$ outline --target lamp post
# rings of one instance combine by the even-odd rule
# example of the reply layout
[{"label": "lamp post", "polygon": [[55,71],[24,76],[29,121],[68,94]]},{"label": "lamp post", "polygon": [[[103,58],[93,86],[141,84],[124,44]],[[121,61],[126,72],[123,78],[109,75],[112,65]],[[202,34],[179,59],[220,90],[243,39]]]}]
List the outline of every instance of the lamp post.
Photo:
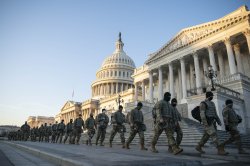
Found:
[{"label": "lamp post", "polygon": [[122,100],[120,94],[118,94],[118,98],[116,99],[116,103],[117,103],[119,107],[120,105],[120,104],[124,102],[123,98]]},{"label": "lamp post", "polygon": [[208,71],[205,71],[205,76],[209,78],[210,78],[212,87],[211,91],[215,91],[214,82],[214,78],[218,77],[217,76],[217,71],[214,71],[212,66],[210,66],[212,65],[208,66]]}]

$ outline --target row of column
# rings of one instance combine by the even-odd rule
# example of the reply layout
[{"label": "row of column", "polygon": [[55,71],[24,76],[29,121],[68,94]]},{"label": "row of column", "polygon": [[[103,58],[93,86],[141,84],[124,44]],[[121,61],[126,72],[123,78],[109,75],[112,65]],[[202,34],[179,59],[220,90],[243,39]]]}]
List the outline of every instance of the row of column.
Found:
[{"label": "row of column", "polygon": [[97,85],[92,88],[92,96],[104,95],[108,94],[112,95],[123,91],[126,90],[130,89],[132,85],[133,84],[124,83],[120,83],[116,82],[118,83],[106,83]]},{"label": "row of column", "polygon": [[[239,44],[236,44],[232,47],[231,43],[230,38],[225,38],[224,42],[226,47],[227,53],[230,72],[230,74],[234,74],[238,72],[244,73],[242,63],[242,58],[241,56]],[[195,79],[196,87],[198,91],[198,93],[202,93],[201,92],[200,88],[202,87],[202,83],[199,60],[199,56],[196,51],[193,54],[194,66],[190,63],[190,73],[192,72],[194,67],[195,74]],[[182,58],[178,60],[180,61],[182,86],[181,88],[182,92],[182,97],[184,100],[187,96],[186,77],[185,57]],[[169,90],[172,95],[174,94],[174,83],[173,64],[171,61],[168,65],[169,75],[168,73]],[[158,69],[158,96],[159,100],[163,98],[163,84],[162,67],[161,65]],[[207,50],[208,48],[209,60],[211,66],[212,66],[214,71],[218,71],[215,59],[214,52],[212,45],[208,45]],[[218,51],[217,56],[218,54],[218,61],[220,69],[220,76],[224,76],[225,72],[224,67],[224,63],[223,56],[221,51]],[[151,70],[149,73],[149,98],[150,102],[153,102],[153,73]],[[204,57],[202,60],[203,65],[203,69],[205,70],[209,67],[205,58]],[[250,33],[248,32],[249,33],[244,33],[246,37],[248,45],[248,48],[250,48]],[[135,100],[139,99],[138,98],[138,86],[139,85],[135,84]],[[143,85],[142,88],[142,97],[144,101],[145,99],[145,85]],[[235,57],[233,52],[233,48],[236,56],[237,65],[236,69],[235,58]],[[204,79],[205,83],[208,83],[208,79],[206,78]],[[141,82],[144,84],[144,81]]]},{"label": "row of column", "polygon": [[98,78],[114,77],[123,77],[121,78],[127,77],[127,78],[131,77],[131,72],[125,71],[114,70],[110,70],[108,71],[104,71],[98,74]]},{"label": "row of column", "polygon": [[71,119],[75,120],[74,119],[76,118],[75,111],[70,111],[72,112],[69,112],[62,114],[62,119],[64,119],[64,123],[67,124],[70,120]]}]

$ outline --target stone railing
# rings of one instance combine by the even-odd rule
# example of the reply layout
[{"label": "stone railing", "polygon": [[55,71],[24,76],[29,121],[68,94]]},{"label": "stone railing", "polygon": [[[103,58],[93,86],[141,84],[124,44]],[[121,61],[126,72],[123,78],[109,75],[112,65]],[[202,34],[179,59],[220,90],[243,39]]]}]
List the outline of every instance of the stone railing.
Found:
[{"label": "stone railing", "polygon": [[237,98],[242,99],[242,97],[240,93],[238,92],[223,86],[219,84],[215,84],[215,85],[217,88],[216,87],[217,92],[221,92],[226,94],[229,95],[233,96]]},{"label": "stone railing", "polygon": [[250,78],[240,73],[236,73],[236,74],[229,75],[221,78],[220,79],[216,79],[215,82],[217,84],[222,84],[234,81],[242,80],[250,83]]},{"label": "stone railing", "polygon": [[148,67],[145,65],[142,66],[135,69],[134,70],[134,74],[133,75],[144,72],[146,70],[148,70]]}]

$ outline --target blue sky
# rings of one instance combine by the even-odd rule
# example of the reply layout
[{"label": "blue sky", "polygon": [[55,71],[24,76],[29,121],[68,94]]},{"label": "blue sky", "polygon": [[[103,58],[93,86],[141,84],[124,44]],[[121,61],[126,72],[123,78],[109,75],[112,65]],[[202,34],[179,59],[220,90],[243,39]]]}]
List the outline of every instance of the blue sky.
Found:
[{"label": "blue sky", "polygon": [[103,60],[113,52],[115,47],[115,42],[118,37],[118,33],[122,31],[122,39],[125,45],[124,50],[134,61],[137,67],[142,66],[149,54],[157,50],[183,28],[199,24],[217,19],[235,10],[244,4],[250,6],[250,0],[181,0],[177,1],[157,0],[128,0],[124,1],[120,0],[67,0],[42,0],[38,1],[30,0],[0,0],[0,114],[0,125],[6,124],[13,125],[21,125],[30,115],[35,116],[39,115],[44,116],[55,116],[60,110],[67,100],[71,100],[72,92],[74,88],[74,100],[81,102],[91,97],[91,84],[95,79],[96,72],[101,66]]}]

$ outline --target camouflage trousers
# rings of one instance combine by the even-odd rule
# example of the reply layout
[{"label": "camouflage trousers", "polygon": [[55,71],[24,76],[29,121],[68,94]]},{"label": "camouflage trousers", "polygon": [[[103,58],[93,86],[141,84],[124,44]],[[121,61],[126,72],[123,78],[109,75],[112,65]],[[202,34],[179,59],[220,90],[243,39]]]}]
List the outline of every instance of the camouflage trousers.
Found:
[{"label": "camouflage trousers", "polygon": [[220,145],[220,142],[217,136],[217,134],[215,126],[213,124],[207,127],[205,127],[204,133],[199,143],[198,143],[200,146],[204,146],[207,141],[210,139],[208,138],[211,138],[213,143],[217,146],[216,147]]},{"label": "camouflage trousers", "polygon": [[119,134],[120,132],[120,138],[122,143],[125,143],[124,130],[124,126],[122,125],[113,125],[113,128],[111,132],[110,138],[109,142],[110,141],[111,144],[114,138],[118,131]]},{"label": "camouflage trousers", "polygon": [[176,135],[176,143],[178,147],[180,144],[181,144],[183,136],[183,133],[181,128],[180,125],[177,125],[175,129]]},{"label": "camouflage trousers", "polygon": [[51,142],[54,143],[55,143],[56,139],[57,132],[54,130],[53,132],[52,130],[52,135]]},{"label": "camouflage trousers", "polygon": [[39,136],[39,142],[43,142],[44,138],[44,133],[40,133]]},{"label": "camouflage trousers", "polygon": [[131,128],[130,135],[128,139],[127,140],[127,144],[129,145],[132,141],[138,132],[139,135],[140,141],[141,146],[143,144],[144,146],[144,131],[143,131],[139,129],[137,129]]},{"label": "camouflage trousers", "polygon": [[62,138],[64,133],[63,130],[59,130],[58,132],[57,130],[56,144],[58,141],[59,138],[59,143],[62,143]]},{"label": "camouflage trousers", "polygon": [[167,137],[168,141],[168,145],[173,146],[177,145],[176,144],[176,142],[174,138],[174,132],[172,128],[169,127],[163,128],[159,123],[155,125],[154,131],[154,135],[152,139],[152,142],[151,142],[153,146],[155,146],[159,138],[159,137],[164,130]]},{"label": "camouflage trousers", "polygon": [[240,134],[238,130],[237,131],[237,127],[231,127],[229,132],[230,136],[230,138],[224,142],[223,141],[223,145],[229,144],[235,142],[238,148],[238,149],[242,149],[242,146]]},{"label": "camouflage trousers", "polygon": [[69,136],[69,144],[72,144],[73,131],[69,131],[65,133],[64,140],[64,144],[67,140]]},{"label": "camouflage trousers", "polygon": [[78,145],[81,135],[82,131],[81,127],[78,127],[74,129],[73,134],[74,135],[72,141],[73,144],[75,144],[75,138]]},{"label": "camouflage trousers", "polygon": [[102,144],[105,138],[106,132],[106,127],[104,128],[105,127],[101,128],[103,127],[98,127],[97,135],[96,139],[96,143],[97,145],[100,138],[101,145]]},{"label": "camouflage trousers", "polygon": [[28,140],[29,136],[29,132],[23,132],[23,140],[26,141]]}]

